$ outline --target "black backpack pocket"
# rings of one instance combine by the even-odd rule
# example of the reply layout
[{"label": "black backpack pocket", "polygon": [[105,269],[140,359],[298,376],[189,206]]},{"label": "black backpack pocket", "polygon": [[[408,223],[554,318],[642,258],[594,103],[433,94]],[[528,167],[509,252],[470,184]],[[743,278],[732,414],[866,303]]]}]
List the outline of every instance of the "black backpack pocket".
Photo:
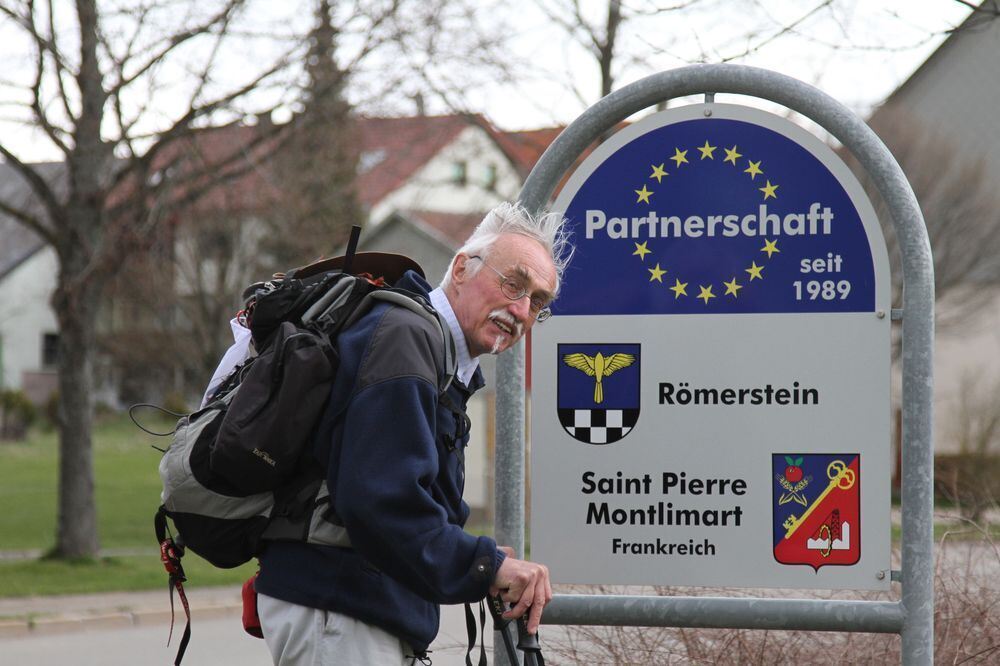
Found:
[{"label": "black backpack pocket", "polygon": [[210,457],[210,468],[242,492],[251,493],[272,489],[289,479],[296,470],[302,451],[311,438],[328,400],[337,366],[335,351],[323,336],[284,321],[265,351],[250,365],[223,420]]}]

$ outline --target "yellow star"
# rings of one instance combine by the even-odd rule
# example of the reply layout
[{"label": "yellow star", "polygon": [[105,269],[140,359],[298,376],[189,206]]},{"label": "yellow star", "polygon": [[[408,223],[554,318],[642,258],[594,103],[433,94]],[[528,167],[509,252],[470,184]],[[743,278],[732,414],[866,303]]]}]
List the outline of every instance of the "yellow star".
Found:
[{"label": "yellow star", "polygon": [[777,253],[781,251],[776,247],[776,240],[772,241],[765,240],[765,245],[760,251],[767,253],[769,260],[773,253]]},{"label": "yellow star", "polygon": [[709,300],[716,297],[712,292],[712,286],[710,285],[708,286],[699,286],[700,292],[696,298],[703,299],[707,306]]},{"label": "yellow star", "polygon": [[669,289],[675,292],[675,299],[679,298],[682,295],[687,296],[686,288],[689,283],[681,283],[680,280],[675,278],[675,285]]},{"label": "yellow star", "polygon": [[648,190],[644,184],[642,190],[634,190],[638,196],[637,203],[645,202],[646,203],[650,203],[649,198],[654,192]]},{"label": "yellow star", "polygon": [[633,256],[639,255],[644,262],[645,255],[651,252],[647,247],[648,241],[645,241],[642,243],[635,242],[636,249],[633,253]]},{"label": "yellow star", "polygon": [[718,148],[714,146],[710,146],[709,142],[706,140],[704,146],[696,148],[701,152],[701,159],[703,160],[707,158],[710,159],[714,159],[713,151]]},{"label": "yellow star", "polygon": [[651,274],[650,283],[654,280],[659,281],[662,285],[662,275],[666,273],[666,270],[661,269],[658,262],[655,267],[651,269],[647,269]]},{"label": "yellow star", "polygon": [[768,179],[766,182],[766,186],[758,189],[764,193],[764,199],[766,200],[769,198],[776,198],[775,190],[780,186],[776,185],[772,185]]},{"label": "yellow star", "polygon": [[738,295],[738,290],[744,287],[736,282],[735,275],[730,282],[722,282],[726,287],[725,295],[733,295],[735,299]]},{"label": "yellow star", "polygon": [[756,175],[763,174],[763,172],[760,168],[761,161],[754,162],[748,160],[749,166],[743,173],[750,173],[752,181]]},{"label": "yellow star", "polygon": [[752,262],[751,268],[745,269],[745,272],[749,273],[751,282],[755,279],[762,279],[761,270],[762,272],[763,267],[757,266],[755,262]]},{"label": "yellow star", "polygon": [[737,152],[737,146],[735,145],[730,149],[725,149],[726,155],[724,162],[731,162],[736,167],[736,160],[743,155]]},{"label": "yellow star", "polygon": [[676,161],[678,169],[682,163],[688,163],[686,156],[687,150],[682,151],[678,148],[675,147],[675,155],[669,159]]},{"label": "yellow star", "polygon": [[659,165],[651,165],[653,169],[653,172],[650,178],[656,178],[658,183],[662,182],[661,181],[662,177],[669,175],[664,169],[664,164],[662,163]]}]

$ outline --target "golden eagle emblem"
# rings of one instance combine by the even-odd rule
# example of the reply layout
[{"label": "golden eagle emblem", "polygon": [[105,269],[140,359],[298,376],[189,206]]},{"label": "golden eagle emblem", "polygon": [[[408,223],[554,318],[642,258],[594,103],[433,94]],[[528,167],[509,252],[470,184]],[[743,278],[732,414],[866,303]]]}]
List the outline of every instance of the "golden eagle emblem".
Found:
[{"label": "golden eagle emblem", "polygon": [[621,369],[628,367],[634,363],[635,359],[634,355],[622,353],[616,353],[606,357],[599,352],[592,357],[582,353],[565,354],[562,359],[566,365],[579,370],[590,376],[595,378],[594,400],[595,404],[601,404],[603,400],[602,380],[606,377]]}]

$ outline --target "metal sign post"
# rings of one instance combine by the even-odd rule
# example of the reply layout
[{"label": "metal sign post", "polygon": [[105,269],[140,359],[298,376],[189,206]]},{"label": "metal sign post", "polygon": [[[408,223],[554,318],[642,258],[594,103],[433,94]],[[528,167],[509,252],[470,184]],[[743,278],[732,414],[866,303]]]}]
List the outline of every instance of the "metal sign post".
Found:
[{"label": "metal sign post", "polygon": [[[918,205],[897,163],[862,121],[836,101],[805,84],[772,72],[732,65],[704,65],[656,74],[614,93],[589,109],[550,146],[527,180],[520,199],[531,211],[543,208],[559,180],[591,142],[629,115],[667,99],[703,93],[707,102],[643,120],[608,140],[572,178],[558,204],[592,242],[574,261],[587,275],[568,274],[563,313],[578,315],[672,315],[668,329],[651,317],[631,317],[626,338],[613,322],[587,321],[588,338],[559,343],[557,316],[549,325],[554,337],[536,331],[534,390],[557,397],[559,417],[537,413],[537,479],[558,459],[560,473],[545,480],[552,496],[534,495],[533,558],[551,557],[555,580],[644,584],[677,583],[665,569],[693,584],[885,589],[888,585],[888,282],[884,245],[866,197],[850,190],[853,179],[839,176],[822,185],[823,172],[838,168],[811,135],[773,123],[763,113],[714,103],[714,93],[746,94],[780,103],[815,121],[844,144],[870,173],[890,207],[901,243],[906,297],[903,315],[903,545],[901,602],[558,595],[544,615],[548,623],[901,632],[905,663],[931,663],[933,655],[932,418],[933,273],[928,241]],[[523,431],[523,387],[522,350],[500,360],[498,399],[499,425],[497,459],[497,536],[523,549]],[[644,215],[662,180],[675,183],[676,221]],[[601,292],[600,266],[608,283],[638,270],[664,290],[643,290],[632,284],[614,299]],[[640,162],[650,173],[631,174],[636,186],[600,201],[600,182],[618,188],[621,174]],[[751,432],[763,417],[775,426],[771,440],[750,436],[739,451],[728,448],[737,432]],[[564,519],[574,543],[546,517],[552,510],[583,514],[587,530]],[[618,469],[592,452],[620,441]],[[656,243],[644,244],[641,235],[674,238],[647,259]],[[658,355],[655,347],[688,344],[687,353]],[[589,554],[564,567],[565,547]],[[690,408],[697,395],[718,411],[706,424],[705,404]],[[773,170],[755,182],[765,153]],[[754,196],[754,215],[734,217]],[[739,143],[757,153],[748,167]],[[625,555],[633,558],[629,567],[613,567]],[[776,202],[781,184],[792,195]],[[578,449],[570,459],[565,452],[575,439]],[[811,442],[801,435],[814,422]],[[770,235],[756,233],[767,220]],[[778,340],[780,353],[765,351]],[[560,434],[562,450],[550,443]]]}]

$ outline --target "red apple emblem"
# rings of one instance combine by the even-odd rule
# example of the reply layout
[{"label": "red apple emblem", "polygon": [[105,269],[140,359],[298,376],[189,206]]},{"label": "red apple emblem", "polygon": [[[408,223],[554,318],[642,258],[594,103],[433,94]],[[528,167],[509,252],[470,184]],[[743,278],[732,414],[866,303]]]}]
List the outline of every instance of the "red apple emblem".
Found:
[{"label": "red apple emblem", "polygon": [[804,459],[800,457],[794,459],[789,456],[785,456],[785,460],[788,465],[784,471],[784,476],[787,481],[793,484],[798,483],[803,477],[803,472],[800,466]]}]

